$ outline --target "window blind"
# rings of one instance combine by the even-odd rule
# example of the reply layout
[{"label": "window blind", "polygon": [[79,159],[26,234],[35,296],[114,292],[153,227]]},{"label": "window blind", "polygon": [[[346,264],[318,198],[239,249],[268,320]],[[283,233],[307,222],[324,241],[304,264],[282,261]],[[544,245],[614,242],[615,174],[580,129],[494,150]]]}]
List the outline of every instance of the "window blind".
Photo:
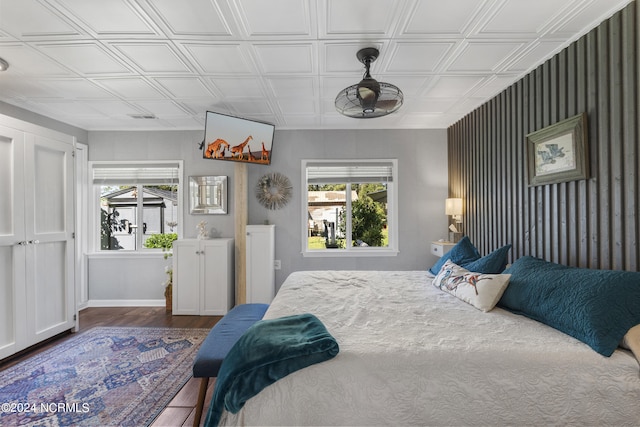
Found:
[{"label": "window blind", "polygon": [[93,184],[102,185],[118,185],[137,184],[148,185],[175,184],[179,182],[180,166],[178,163],[162,163],[158,164],[146,163],[127,163],[111,164],[97,163],[92,165],[92,180]]},{"label": "window blind", "polygon": [[314,162],[309,162],[306,167],[307,179],[307,184],[327,184],[350,183],[389,182],[393,182],[393,164],[390,162],[358,162],[340,163],[322,162],[318,163]]}]

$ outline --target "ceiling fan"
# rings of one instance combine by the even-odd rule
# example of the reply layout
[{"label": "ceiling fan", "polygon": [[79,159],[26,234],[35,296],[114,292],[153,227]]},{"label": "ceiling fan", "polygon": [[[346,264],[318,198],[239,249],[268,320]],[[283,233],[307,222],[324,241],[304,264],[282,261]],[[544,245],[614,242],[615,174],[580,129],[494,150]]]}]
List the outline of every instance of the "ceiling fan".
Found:
[{"label": "ceiling fan", "polygon": [[403,102],[403,92],[396,86],[389,83],[379,82],[372,78],[370,72],[370,65],[376,60],[379,55],[378,49],[370,47],[359,50],[356,55],[357,59],[365,65],[365,73],[362,80],[357,84],[348,87],[339,92],[335,100],[335,106],[338,112],[348,117],[357,118],[370,118],[381,117],[392,113],[399,109]]}]

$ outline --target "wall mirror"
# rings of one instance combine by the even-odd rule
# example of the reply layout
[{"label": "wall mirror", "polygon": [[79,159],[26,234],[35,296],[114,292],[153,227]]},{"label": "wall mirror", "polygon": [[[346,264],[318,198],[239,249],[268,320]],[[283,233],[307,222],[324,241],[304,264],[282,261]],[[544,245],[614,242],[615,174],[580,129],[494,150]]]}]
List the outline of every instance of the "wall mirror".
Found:
[{"label": "wall mirror", "polygon": [[190,200],[190,214],[227,214],[227,176],[189,176]]}]

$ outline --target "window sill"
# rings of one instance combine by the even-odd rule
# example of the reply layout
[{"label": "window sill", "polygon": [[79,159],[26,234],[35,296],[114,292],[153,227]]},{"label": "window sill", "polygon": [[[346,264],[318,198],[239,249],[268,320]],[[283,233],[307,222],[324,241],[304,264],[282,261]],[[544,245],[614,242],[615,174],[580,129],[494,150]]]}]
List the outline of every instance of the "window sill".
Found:
[{"label": "window sill", "polygon": [[88,259],[103,259],[126,258],[146,258],[148,259],[163,258],[166,253],[159,250],[157,251],[126,251],[123,250],[119,251],[92,252],[87,254]]},{"label": "window sill", "polygon": [[302,251],[302,257],[385,257],[398,256],[399,250],[389,249],[374,250],[368,249],[355,249],[351,250],[339,249],[319,249],[311,251]]}]

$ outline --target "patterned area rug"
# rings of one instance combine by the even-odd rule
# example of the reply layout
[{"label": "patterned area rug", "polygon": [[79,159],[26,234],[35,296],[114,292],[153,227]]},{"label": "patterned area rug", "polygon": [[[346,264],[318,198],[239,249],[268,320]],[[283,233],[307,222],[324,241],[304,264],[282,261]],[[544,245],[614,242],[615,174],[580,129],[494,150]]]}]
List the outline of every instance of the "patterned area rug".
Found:
[{"label": "patterned area rug", "polygon": [[146,328],[96,327],[76,335],[56,346],[0,372],[0,426],[36,425],[41,426],[144,426],[150,424],[190,378],[196,351],[210,329]]}]

